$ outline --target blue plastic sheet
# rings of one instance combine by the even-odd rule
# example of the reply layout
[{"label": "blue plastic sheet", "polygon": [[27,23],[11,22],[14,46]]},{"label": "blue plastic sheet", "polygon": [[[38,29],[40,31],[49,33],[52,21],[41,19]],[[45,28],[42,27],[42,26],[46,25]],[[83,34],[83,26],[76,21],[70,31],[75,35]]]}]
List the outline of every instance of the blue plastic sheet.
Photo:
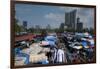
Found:
[{"label": "blue plastic sheet", "polygon": [[27,64],[29,64],[29,55],[25,53],[22,53],[20,48],[15,48],[15,55],[17,55],[19,57],[25,57],[26,59],[24,63]]},{"label": "blue plastic sheet", "polygon": [[87,44],[87,41],[82,41],[82,43],[83,47],[89,46]]},{"label": "blue plastic sheet", "polygon": [[55,46],[55,42],[57,41],[57,38],[53,36],[47,36],[46,38],[45,36],[45,41],[47,41],[48,42],[50,46]]},{"label": "blue plastic sheet", "polygon": [[46,39],[44,40],[48,41],[52,41],[56,42],[57,40],[57,38],[53,36],[48,36],[44,38]]}]

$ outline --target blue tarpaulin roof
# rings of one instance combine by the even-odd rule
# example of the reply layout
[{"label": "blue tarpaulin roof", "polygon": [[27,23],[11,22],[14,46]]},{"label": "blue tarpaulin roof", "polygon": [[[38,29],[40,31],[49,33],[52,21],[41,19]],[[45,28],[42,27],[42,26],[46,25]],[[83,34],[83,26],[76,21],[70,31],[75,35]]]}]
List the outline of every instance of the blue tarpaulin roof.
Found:
[{"label": "blue tarpaulin roof", "polygon": [[85,48],[85,46],[89,46],[87,44],[87,41],[82,41],[82,44]]},{"label": "blue tarpaulin roof", "polygon": [[45,38],[45,42],[46,41],[50,44],[48,45],[55,46],[55,42],[57,41],[57,38],[53,36],[46,36]]}]

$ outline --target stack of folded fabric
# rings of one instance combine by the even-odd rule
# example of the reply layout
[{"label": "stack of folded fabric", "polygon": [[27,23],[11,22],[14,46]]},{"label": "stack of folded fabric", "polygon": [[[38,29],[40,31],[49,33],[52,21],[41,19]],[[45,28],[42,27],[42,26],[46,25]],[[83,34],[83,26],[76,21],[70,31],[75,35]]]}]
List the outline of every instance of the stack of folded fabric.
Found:
[{"label": "stack of folded fabric", "polygon": [[40,62],[45,61],[47,60],[47,56],[45,56],[45,53],[40,53],[42,54],[32,55],[30,53],[30,60],[28,60],[32,63],[36,63]]},{"label": "stack of folded fabric", "polygon": [[27,58],[21,57],[15,57],[15,66],[19,66],[24,65],[26,64],[24,63],[26,59]]}]

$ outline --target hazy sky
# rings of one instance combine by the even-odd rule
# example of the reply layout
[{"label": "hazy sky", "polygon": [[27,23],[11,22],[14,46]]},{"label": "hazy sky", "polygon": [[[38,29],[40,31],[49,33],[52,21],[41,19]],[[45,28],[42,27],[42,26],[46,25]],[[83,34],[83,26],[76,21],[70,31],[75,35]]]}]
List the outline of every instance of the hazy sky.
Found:
[{"label": "hazy sky", "polygon": [[40,25],[42,27],[46,27],[49,23],[52,28],[56,28],[60,26],[59,25],[63,22],[65,22],[65,12],[69,12],[75,9],[77,9],[77,14],[76,14],[77,16],[75,17],[80,17],[80,21],[83,22],[83,27],[89,27],[87,28],[92,27],[94,27],[94,9],[92,8],[87,8],[73,7],[68,7],[60,6],[62,7],[58,6],[53,6],[39,5],[24,4],[16,4],[15,8],[16,12],[16,18],[20,21],[19,24],[22,24],[22,21],[27,21],[28,23],[28,28],[31,27],[35,26],[36,25]]}]

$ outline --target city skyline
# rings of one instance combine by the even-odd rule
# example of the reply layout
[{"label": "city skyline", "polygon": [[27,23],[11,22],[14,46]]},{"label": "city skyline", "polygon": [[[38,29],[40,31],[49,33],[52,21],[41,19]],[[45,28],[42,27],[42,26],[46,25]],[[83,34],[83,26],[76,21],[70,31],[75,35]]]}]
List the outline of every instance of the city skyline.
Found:
[{"label": "city skyline", "polygon": [[55,6],[40,5],[21,4],[16,4],[15,6],[16,16],[15,14],[16,20],[17,18],[20,22],[19,23],[21,26],[23,21],[27,21],[28,23],[28,28],[38,25],[39,25],[44,28],[45,27],[49,24],[50,24],[51,28],[57,28],[59,27],[61,23],[65,23],[65,13],[67,12],[71,12],[71,11],[76,9],[77,11],[76,17],[79,17],[81,22],[83,22],[83,27],[90,28],[90,27],[94,28],[94,9],[92,8],[85,8],[73,7]]}]

